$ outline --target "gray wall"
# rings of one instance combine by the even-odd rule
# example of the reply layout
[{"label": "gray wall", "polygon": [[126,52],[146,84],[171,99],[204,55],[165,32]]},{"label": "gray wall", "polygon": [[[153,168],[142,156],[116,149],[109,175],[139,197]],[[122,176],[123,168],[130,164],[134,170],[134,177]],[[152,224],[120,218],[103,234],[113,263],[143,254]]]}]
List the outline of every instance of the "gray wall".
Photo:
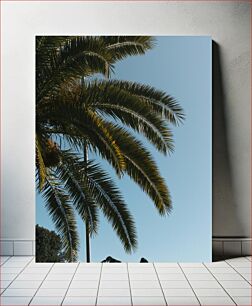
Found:
[{"label": "gray wall", "polygon": [[[211,35],[215,42],[214,49],[213,136],[213,165],[213,236],[218,237],[229,236],[250,237],[250,90],[250,4],[245,2],[211,2],[132,2],[128,3],[80,2],[43,3],[42,2],[2,2],[2,128],[2,191],[1,238],[9,240],[27,240],[25,248],[31,248],[28,242],[34,240],[35,202],[34,173],[34,130],[35,124],[34,93],[35,89],[34,74],[34,35],[39,34],[129,34],[168,35]],[[23,241],[13,246],[22,253],[26,253]],[[12,248],[13,245],[6,243],[2,246]]]}]

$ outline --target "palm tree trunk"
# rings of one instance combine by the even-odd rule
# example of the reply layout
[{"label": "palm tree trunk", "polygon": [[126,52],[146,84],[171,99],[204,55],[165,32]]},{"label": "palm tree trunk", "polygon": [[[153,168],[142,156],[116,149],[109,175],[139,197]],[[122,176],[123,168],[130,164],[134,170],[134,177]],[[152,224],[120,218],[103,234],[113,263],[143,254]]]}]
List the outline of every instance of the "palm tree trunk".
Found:
[{"label": "palm tree trunk", "polygon": [[90,238],[89,229],[89,225],[87,221],[86,224],[86,262],[90,263]]},{"label": "palm tree trunk", "polygon": [[[86,223],[86,253],[86,262],[90,263],[90,240],[89,223],[87,218]],[[87,145],[85,140],[84,145],[84,149],[83,153],[84,157],[84,163],[87,164],[88,158]]]}]

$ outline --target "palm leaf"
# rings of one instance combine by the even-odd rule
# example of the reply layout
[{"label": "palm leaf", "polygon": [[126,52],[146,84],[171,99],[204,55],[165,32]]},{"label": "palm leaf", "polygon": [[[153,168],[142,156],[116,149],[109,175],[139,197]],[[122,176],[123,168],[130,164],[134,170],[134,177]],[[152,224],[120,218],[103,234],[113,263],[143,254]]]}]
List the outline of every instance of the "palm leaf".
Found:
[{"label": "palm leaf", "polygon": [[59,184],[57,179],[53,173],[50,173],[50,178],[46,178],[46,183],[42,190],[42,195],[44,198],[46,207],[55,225],[56,229],[60,235],[62,242],[64,246],[64,252],[69,261],[75,261],[77,258],[77,254],[79,245],[79,241],[74,212],[70,203],[67,195]]}]

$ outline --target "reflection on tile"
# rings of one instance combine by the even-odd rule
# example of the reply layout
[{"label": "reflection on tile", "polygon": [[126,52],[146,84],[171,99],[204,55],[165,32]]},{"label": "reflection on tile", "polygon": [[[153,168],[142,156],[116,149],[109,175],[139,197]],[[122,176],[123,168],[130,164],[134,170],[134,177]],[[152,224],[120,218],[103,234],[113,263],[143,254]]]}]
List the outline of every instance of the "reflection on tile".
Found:
[{"label": "reflection on tile", "polygon": [[35,280],[29,281],[20,281],[16,280],[14,281],[13,281],[11,285],[8,287],[11,289],[19,289],[38,288],[40,285],[42,281],[33,281]]},{"label": "reflection on tile", "polygon": [[7,288],[4,292],[2,296],[14,297],[15,296],[21,297],[24,296],[33,296],[35,294],[36,290],[36,288],[22,289],[11,289]]},{"label": "reflection on tile", "polygon": [[225,297],[199,297],[199,298],[201,305],[207,305],[211,306],[214,305],[220,306],[221,305],[235,305],[235,303],[227,296]]},{"label": "reflection on tile", "polygon": [[167,300],[168,305],[180,305],[178,306],[185,305],[191,305],[189,306],[196,305],[200,305],[196,297],[166,297],[166,302]]},{"label": "reflection on tile", "polygon": [[153,306],[154,305],[163,306],[161,305],[166,305],[166,303],[163,297],[144,297],[134,296],[132,297],[133,303],[133,305],[138,305],[140,306],[147,305],[145,306],[149,305]]},{"label": "reflection on tile", "polygon": [[200,296],[206,296],[204,297],[211,296],[215,297],[222,296],[227,296],[227,293],[221,288],[215,288],[201,289],[195,288],[194,290],[195,294],[199,297]]},{"label": "reflection on tile", "polygon": [[98,297],[97,304],[97,305],[101,306],[102,305],[121,305],[125,306],[132,305],[131,302],[131,298],[129,297]]},{"label": "reflection on tile", "polygon": [[51,305],[55,306],[57,305],[61,305],[63,299],[64,298],[60,296],[54,297],[41,297],[35,296],[37,297],[34,297],[30,305],[40,305],[38,306],[47,305]]},{"label": "reflection on tile", "polygon": [[67,296],[64,300],[62,305],[70,305],[77,306],[75,305],[82,306],[91,306],[95,305],[96,301],[96,297],[87,297],[83,296],[77,297],[69,297]]},{"label": "reflection on tile", "polygon": [[7,305],[12,306],[21,305],[23,306],[28,305],[32,297],[24,297],[18,296],[20,297],[1,297],[1,306]]},{"label": "reflection on tile", "polygon": [[181,289],[173,288],[171,289],[163,289],[164,295],[167,296],[175,296],[173,297],[181,296],[185,297],[190,296],[195,296],[192,290],[190,289]]}]

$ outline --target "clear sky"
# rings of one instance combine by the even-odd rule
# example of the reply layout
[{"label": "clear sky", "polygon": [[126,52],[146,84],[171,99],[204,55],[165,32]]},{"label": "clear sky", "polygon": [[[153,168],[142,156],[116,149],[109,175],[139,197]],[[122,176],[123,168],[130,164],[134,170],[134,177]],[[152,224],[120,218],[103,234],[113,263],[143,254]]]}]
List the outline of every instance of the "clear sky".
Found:
[{"label": "clear sky", "polygon": [[[109,255],[122,261],[138,262],[142,256],[151,261],[188,262],[211,261],[212,212],[212,118],[211,73],[212,41],[210,37],[158,36],[156,40],[156,46],[142,56],[129,57],[116,65],[113,78],[134,81],[150,85],[162,90],[176,98],[184,109],[186,116],[184,124],[177,127],[172,127],[175,143],[175,152],[171,155],[165,157],[155,151],[153,147],[145,142],[146,146],[150,149],[171,192],[173,204],[173,210],[169,216],[163,217],[159,215],[150,199],[126,176],[120,181],[106,162],[99,160],[104,168],[112,175],[123,194],[126,202],[135,219],[138,238],[138,247],[136,252],[132,254],[126,254],[120,242],[109,223],[101,215],[98,235],[91,239],[91,261],[100,261]],[[43,201],[38,194],[36,200],[36,223],[51,229],[55,229],[43,205]],[[84,225],[78,217],[78,225],[81,243],[79,261],[85,261],[85,244]]]}]

